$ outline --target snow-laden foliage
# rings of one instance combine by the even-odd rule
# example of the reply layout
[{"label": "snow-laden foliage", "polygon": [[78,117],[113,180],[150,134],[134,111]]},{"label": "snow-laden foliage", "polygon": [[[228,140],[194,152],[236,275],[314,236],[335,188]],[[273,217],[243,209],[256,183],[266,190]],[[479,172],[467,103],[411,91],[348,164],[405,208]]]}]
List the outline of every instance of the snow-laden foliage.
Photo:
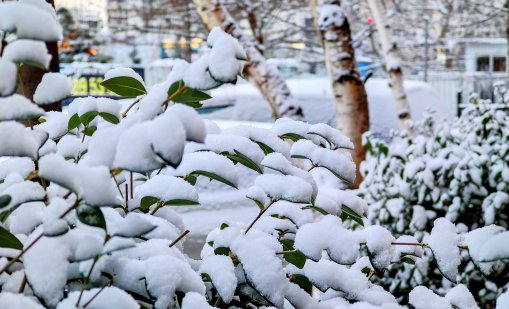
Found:
[{"label": "snow-laden foliage", "polygon": [[[405,235],[395,238],[389,230],[377,225],[368,226],[366,202],[351,192],[341,190],[339,182],[351,183],[355,176],[355,166],[348,152],[353,143],[334,128],[286,119],[279,119],[270,130],[240,127],[224,131],[206,125],[193,108],[210,97],[202,90],[235,80],[243,66],[243,52],[234,39],[217,28],[209,36],[210,54],[191,64],[182,62],[174,68],[167,81],[147,89],[143,80],[130,69],[117,69],[108,73],[102,85],[121,96],[137,96],[125,109],[112,99],[90,97],[76,100],[65,111],[42,114],[37,125],[28,128],[16,120],[36,120],[40,112],[37,106],[14,95],[4,98],[2,109],[8,116],[0,122],[0,308],[93,308],[174,308],[191,309],[214,308],[402,308],[392,294],[371,281],[395,263],[419,261],[425,247],[431,247],[445,275],[449,280],[457,273],[455,252],[465,247],[485,265],[508,257],[508,253],[490,244],[504,242],[505,227],[473,230],[470,238],[463,241],[447,218],[437,219],[427,244],[417,242],[414,236]],[[183,254],[183,240],[188,233],[174,207],[200,207],[198,184],[204,178],[236,189],[248,168],[258,175],[247,192],[246,201],[259,208],[259,214],[246,226],[224,222],[209,234],[198,261]],[[409,301],[417,308],[477,308],[472,295],[464,286],[459,285],[442,298],[421,286],[412,291]],[[50,75],[39,84],[41,104],[58,99],[67,91],[65,80]],[[43,0],[0,3],[0,17],[18,4],[20,9],[27,5],[48,10]],[[25,24],[12,22],[21,33],[38,33]],[[500,305],[508,304],[506,294],[500,296]]]},{"label": "snow-laden foliage", "polygon": [[[414,234],[418,240],[430,244],[431,250],[414,265],[407,264],[395,266],[388,271],[390,275],[379,279],[387,289],[405,298],[413,287],[423,284],[441,294],[454,286],[448,281],[443,279],[442,274],[451,281],[465,284],[482,304],[492,304],[509,281],[507,260],[495,262],[496,257],[507,256],[506,246],[509,241],[509,235],[506,231],[509,224],[509,169],[507,160],[509,153],[509,117],[504,106],[485,102],[479,102],[464,111],[459,119],[451,123],[434,124],[430,117],[414,126],[412,136],[398,134],[390,144],[371,138],[366,139],[370,156],[362,168],[366,177],[361,189],[361,194],[370,205],[368,216],[371,222],[385,226],[395,235]],[[457,243],[461,249],[441,252],[440,246],[448,244]],[[434,220],[443,216],[456,225],[442,222],[433,224]],[[456,238],[443,236],[457,233]]]}]

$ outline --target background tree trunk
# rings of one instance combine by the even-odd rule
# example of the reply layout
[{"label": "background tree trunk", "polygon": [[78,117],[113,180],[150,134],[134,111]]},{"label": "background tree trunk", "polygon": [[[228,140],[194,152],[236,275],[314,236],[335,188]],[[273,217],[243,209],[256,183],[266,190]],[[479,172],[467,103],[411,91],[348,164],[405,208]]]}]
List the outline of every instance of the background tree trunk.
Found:
[{"label": "background tree trunk", "polygon": [[[357,69],[357,65],[355,57],[355,50],[352,44],[352,39],[350,25],[346,16],[343,16],[343,20],[342,24],[332,23],[328,19],[324,20],[326,16],[320,16],[320,7],[317,3],[317,0],[310,0],[310,4],[316,26],[319,31],[324,51],[326,64],[331,81],[336,104],[336,116],[337,126],[342,132],[352,140],[354,144],[353,159],[357,166],[357,175],[353,186],[357,188],[362,181],[362,177],[359,170],[360,163],[365,160],[366,150],[362,143],[362,135],[369,130],[369,113],[367,96],[362,79]],[[320,5],[324,4],[337,6],[342,15],[341,0],[326,0],[320,2]]]},{"label": "background tree trunk", "polygon": [[210,31],[214,26],[218,26],[238,40],[247,53],[248,61],[244,69],[245,78],[257,87],[270,105],[272,110],[273,117],[277,119],[284,116],[300,120],[304,119],[303,109],[295,104],[295,100],[282,76],[277,70],[267,64],[265,59],[255,46],[251,38],[247,37],[238,26],[224,6],[217,1],[209,0],[194,0],[198,13],[206,28]]},{"label": "background tree trunk", "polygon": [[385,23],[384,15],[379,0],[367,0],[374,18],[377,30],[381,43],[385,60],[386,68],[389,74],[389,85],[393,93],[399,120],[399,125],[401,130],[407,129],[409,120],[411,119],[409,107],[403,84],[403,79],[401,67],[401,60],[398,53],[397,45],[393,43],[389,32]]},{"label": "background tree trunk", "polygon": [[[19,77],[18,84],[16,92],[22,94],[33,102],[33,96],[37,87],[41,81],[44,74],[48,72],[46,70],[27,65],[23,65],[19,71]],[[46,42],[46,44],[48,51],[52,57],[49,67],[49,72],[59,72],[59,63],[58,46],[58,42]],[[46,111],[62,111],[62,105],[60,101],[49,104],[39,106]],[[54,0],[46,0],[46,1],[54,6]]]}]

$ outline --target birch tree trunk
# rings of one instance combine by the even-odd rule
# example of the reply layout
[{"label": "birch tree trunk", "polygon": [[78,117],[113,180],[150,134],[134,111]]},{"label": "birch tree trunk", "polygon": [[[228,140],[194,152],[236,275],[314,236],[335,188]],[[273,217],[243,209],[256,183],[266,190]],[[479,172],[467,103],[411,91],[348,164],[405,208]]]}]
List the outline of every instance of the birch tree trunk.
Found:
[{"label": "birch tree trunk", "polygon": [[304,119],[303,109],[295,104],[295,100],[282,76],[277,70],[267,64],[265,59],[255,46],[251,38],[247,37],[238,26],[224,6],[221,5],[219,1],[209,0],[193,0],[196,6],[198,13],[206,28],[210,31],[214,26],[218,26],[238,40],[247,53],[248,61],[244,69],[244,74],[247,79],[258,88],[271,107],[273,118],[277,119],[284,116],[300,120]]},{"label": "birch tree trunk", "polygon": [[392,42],[392,39],[385,23],[384,15],[379,0],[367,0],[374,18],[385,58],[386,68],[389,74],[389,85],[393,93],[399,120],[399,125],[401,130],[407,129],[409,120],[411,119],[409,107],[403,84],[403,79],[401,67],[401,60],[398,53],[397,45]]},{"label": "birch tree trunk", "polygon": [[359,171],[360,163],[365,160],[366,150],[362,143],[362,135],[369,130],[369,113],[367,96],[362,79],[358,71],[355,56],[355,51],[353,46],[350,25],[342,9],[340,0],[321,0],[318,4],[316,0],[310,0],[310,5],[316,26],[319,31],[324,51],[326,64],[331,81],[336,104],[336,117],[338,129],[352,140],[354,144],[353,159],[357,166],[357,174],[353,186],[357,188],[362,181],[362,177]]}]

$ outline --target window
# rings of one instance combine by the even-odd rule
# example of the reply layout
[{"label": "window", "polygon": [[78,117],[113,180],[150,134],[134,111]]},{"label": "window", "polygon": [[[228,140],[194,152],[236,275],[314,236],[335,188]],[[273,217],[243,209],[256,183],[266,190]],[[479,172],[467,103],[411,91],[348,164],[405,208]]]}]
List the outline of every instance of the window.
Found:
[{"label": "window", "polygon": [[493,60],[493,72],[506,72],[506,57],[494,57]]},{"label": "window", "polygon": [[490,57],[488,56],[477,57],[477,64],[476,71],[482,71],[486,72],[490,71]]}]

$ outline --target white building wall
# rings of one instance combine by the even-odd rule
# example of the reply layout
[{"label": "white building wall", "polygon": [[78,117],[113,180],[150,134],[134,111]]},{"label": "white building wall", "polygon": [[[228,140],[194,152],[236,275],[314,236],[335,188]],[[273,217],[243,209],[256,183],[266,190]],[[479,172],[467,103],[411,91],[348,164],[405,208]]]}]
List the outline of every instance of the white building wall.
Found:
[{"label": "white building wall", "polygon": [[55,0],[55,5],[57,10],[63,7],[69,10],[73,16],[75,21],[85,20],[91,17],[99,17],[103,25],[107,25],[107,0]]}]

